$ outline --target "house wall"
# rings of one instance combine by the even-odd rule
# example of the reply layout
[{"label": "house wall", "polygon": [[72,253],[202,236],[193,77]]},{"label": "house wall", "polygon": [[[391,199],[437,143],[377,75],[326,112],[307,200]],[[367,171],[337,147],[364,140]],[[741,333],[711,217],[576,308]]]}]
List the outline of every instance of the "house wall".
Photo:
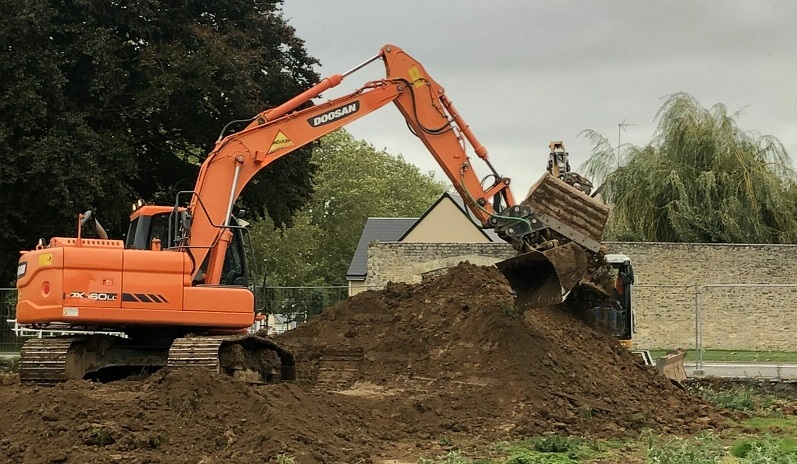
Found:
[{"label": "house wall", "polygon": [[426,214],[420,222],[416,224],[402,241],[412,243],[489,243],[490,241],[484,233],[463,214],[462,210],[449,199],[445,199]]},{"label": "house wall", "polygon": [[[797,245],[746,245],[608,242],[608,252],[627,254],[632,259],[636,277],[633,298],[636,320],[635,345],[642,348],[694,347],[698,297],[695,285],[736,284],[744,287],[702,287],[699,295],[703,344],[705,348],[718,349],[797,350],[797,338],[793,335],[797,326],[797,288],[778,286],[797,283]],[[367,285],[383,285],[389,281],[420,282],[423,273],[465,261],[487,265],[514,255],[514,250],[509,245],[501,243],[475,244],[387,243],[374,243],[369,248]]]},{"label": "house wall", "polygon": [[367,290],[369,288],[366,284],[366,279],[360,280],[348,280],[348,296],[353,296],[357,294]]}]

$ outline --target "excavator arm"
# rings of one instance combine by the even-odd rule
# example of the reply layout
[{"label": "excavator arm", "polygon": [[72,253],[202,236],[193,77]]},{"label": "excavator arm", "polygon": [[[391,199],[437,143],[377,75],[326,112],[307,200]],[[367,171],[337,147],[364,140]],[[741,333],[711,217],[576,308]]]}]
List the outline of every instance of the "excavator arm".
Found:
[{"label": "excavator arm", "polygon": [[[510,179],[499,175],[490,163],[487,151],[472,132],[446,95],[443,87],[433,80],[420,63],[396,46],[386,45],[379,54],[345,74],[332,76],[280,106],[261,113],[243,130],[220,139],[203,164],[188,209],[190,227],[181,227],[188,233],[177,240],[177,247],[190,252],[196,264],[207,262],[204,283],[219,283],[226,247],[230,241],[229,220],[233,205],[243,189],[256,173],[276,160],[325,135],[393,102],[404,116],[412,132],[423,142],[476,218],[485,227],[494,228],[509,241],[522,242],[523,237],[543,227],[530,208],[516,205],[510,187]],[[304,109],[298,109],[308,101],[342,82],[344,77],[377,59],[384,61],[386,78],[370,82],[348,95]],[[475,153],[489,167],[493,181],[488,187],[483,186],[472,165],[466,149],[469,144]]]}]

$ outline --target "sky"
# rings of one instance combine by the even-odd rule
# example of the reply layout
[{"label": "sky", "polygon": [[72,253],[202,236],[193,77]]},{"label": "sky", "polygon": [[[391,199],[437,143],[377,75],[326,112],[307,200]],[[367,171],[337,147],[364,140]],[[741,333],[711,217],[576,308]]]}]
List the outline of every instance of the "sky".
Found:
[{"label": "sky", "polygon": [[[654,1],[420,0],[390,2],[375,0],[285,0],[282,12],[311,55],[321,61],[318,71],[322,77],[344,72],[378,53],[383,44],[394,44],[419,61],[438,82],[490,154],[491,161],[499,173],[512,178],[516,196],[523,193],[544,173],[551,139],[565,141],[574,170],[590,156],[590,143],[580,133],[586,129],[596,130],[617,146],[619,123],[628,124],[619,133],[621,144],[645,145],[656,135],[656,114],[667,96],[681,91],[691,94],[706,108],[722,102],[730,112],[740,111],[739,127],[779,138],[791,156],[797,156],[797,1],[708,1],[686,0]],[[446,179],[427,149],[408,130],[401,114],[391,104],[345,127],[353,135],[406,160],[441,179]],[[385,76],[379,61],[346,78],[340,86],[324,93],[318,103],[350,93],[366,82]],[[471,153],[477,175],[487,175],[488,169]]]}]

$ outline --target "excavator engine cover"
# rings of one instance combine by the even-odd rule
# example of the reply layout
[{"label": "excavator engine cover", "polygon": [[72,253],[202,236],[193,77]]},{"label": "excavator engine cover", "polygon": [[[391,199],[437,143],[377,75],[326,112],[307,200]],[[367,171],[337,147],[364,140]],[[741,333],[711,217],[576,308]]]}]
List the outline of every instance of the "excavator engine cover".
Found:
[{"label": "excavator engine cover", "polygon": [[584,249],[571,242],[546,251],[530,251],[495,264],[508,280],[511,287],[515,290],[518,307],[522,308],[541,307],[561,303],[572,287],[578,283],[586,271],[587,267],[587,258]]}]

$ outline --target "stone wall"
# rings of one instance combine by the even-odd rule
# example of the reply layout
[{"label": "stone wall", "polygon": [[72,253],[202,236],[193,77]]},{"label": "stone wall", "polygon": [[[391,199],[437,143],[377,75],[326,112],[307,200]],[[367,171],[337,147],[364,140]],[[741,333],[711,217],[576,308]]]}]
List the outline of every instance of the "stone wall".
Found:
[{"label": "stone wall", "polygon": [[394,242],[374,242],[368,246],[368,271],[365,282],[365,286],[383,286],[389,281],[416,283],[421,281],[424,273],[431,272],[439,269],[453,266],[465,260],[478,265],[491,265],[498,261],[514,256],[515,252],[508,244],[502,243],[416,243]]},{"label": "stone wall", "polygon": [[[609,253],[623,253],[631,257],[636,277],[633,298],[636,320],[635,346],[643,348],[690,348],[695,346],[695,316],[699,300],[701,305],[702,336],[704,347],[718,349],[797,350],[797,338],[793,335],[797,326],[797,288],[776,286],[797,283],[797,245],[751,245],[607,242]],[[435,244],[386,242],[372,244],[369,248],[367,285],[381,286],[389,281],[420,282],[423,273],[454,265],[465,260],[478,264],[491,264],[514,255],[514,250],[506,244]],[[732,283],[743,287],[718,286]]]}]

